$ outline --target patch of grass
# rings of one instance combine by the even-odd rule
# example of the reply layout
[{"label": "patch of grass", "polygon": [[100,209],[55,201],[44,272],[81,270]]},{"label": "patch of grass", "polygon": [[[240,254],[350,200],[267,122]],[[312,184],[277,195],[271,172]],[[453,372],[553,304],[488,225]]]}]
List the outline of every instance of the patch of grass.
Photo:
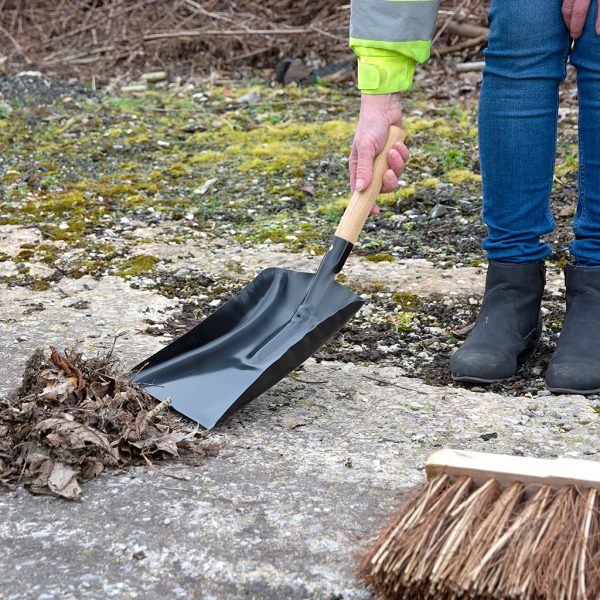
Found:
[{"label": "patch of grass", "polygon": [[414,320],[416,316],[416,312],[407,311],[394,314],[389,316],[392,326],[398,331],[409,332],[413,330],[414,326]]}]

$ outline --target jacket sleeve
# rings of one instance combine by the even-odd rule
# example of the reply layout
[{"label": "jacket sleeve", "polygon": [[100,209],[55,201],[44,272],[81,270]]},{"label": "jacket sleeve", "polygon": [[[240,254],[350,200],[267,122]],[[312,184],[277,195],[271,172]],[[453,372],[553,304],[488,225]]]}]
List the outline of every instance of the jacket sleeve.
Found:
[{"label": "jacket sleeve", "polygon": [[361,92],[369,94],[384,94],[408,90],[411,86],[416,64],[425,62],[429,57],[431,41],[440,0],[351,0],[350,46],[358,57],[358,86]]}]

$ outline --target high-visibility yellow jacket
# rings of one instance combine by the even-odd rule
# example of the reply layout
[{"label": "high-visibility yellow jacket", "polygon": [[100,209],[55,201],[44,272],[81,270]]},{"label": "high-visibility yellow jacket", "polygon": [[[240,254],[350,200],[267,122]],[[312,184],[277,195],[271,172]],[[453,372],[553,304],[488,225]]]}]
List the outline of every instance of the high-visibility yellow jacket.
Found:
[{"label": "high-visibility yellow jacket", "polygon": [[439,0],[351,0],[350,46],[358,56],[358,86],[361,92],[371,94],[386,94],[405,90],[411,87],[416,64],[425,62],[429,58],[431,39],[435,26],[436,17],[439,6]]}]

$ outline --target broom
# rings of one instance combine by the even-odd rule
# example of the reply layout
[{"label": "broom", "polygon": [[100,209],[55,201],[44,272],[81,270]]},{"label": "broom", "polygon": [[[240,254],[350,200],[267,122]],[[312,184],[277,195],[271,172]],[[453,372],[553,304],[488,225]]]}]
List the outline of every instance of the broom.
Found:
[{"label": "broom", "polygon": [[428,481],[394,516],[391,522],[360,562],[359,577],[378,597],[388,599],[481,599],[600,600],[600,463],[567,459],[538,459],[443,449],[432,454],[426,462]]}]

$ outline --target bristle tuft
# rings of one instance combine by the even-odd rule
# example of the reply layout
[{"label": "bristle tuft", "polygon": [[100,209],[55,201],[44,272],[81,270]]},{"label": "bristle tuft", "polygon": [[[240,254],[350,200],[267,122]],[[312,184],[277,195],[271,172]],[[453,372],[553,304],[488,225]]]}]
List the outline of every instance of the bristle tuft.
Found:
[{"label": "bristle tuft", "polygon": [[543,485],[532,492],[517,482],[502,490],[496,481],[490,480],[478,488],[468,476],[453,480],[443,475],[433,479],[401,508],[362,560],[359,569],[360,580],[383,599],[439,599],[456,600],[467,598],[497,598],[553,600],[600,600],[600,495],[598,491],[567,486],[558,490]]}]

